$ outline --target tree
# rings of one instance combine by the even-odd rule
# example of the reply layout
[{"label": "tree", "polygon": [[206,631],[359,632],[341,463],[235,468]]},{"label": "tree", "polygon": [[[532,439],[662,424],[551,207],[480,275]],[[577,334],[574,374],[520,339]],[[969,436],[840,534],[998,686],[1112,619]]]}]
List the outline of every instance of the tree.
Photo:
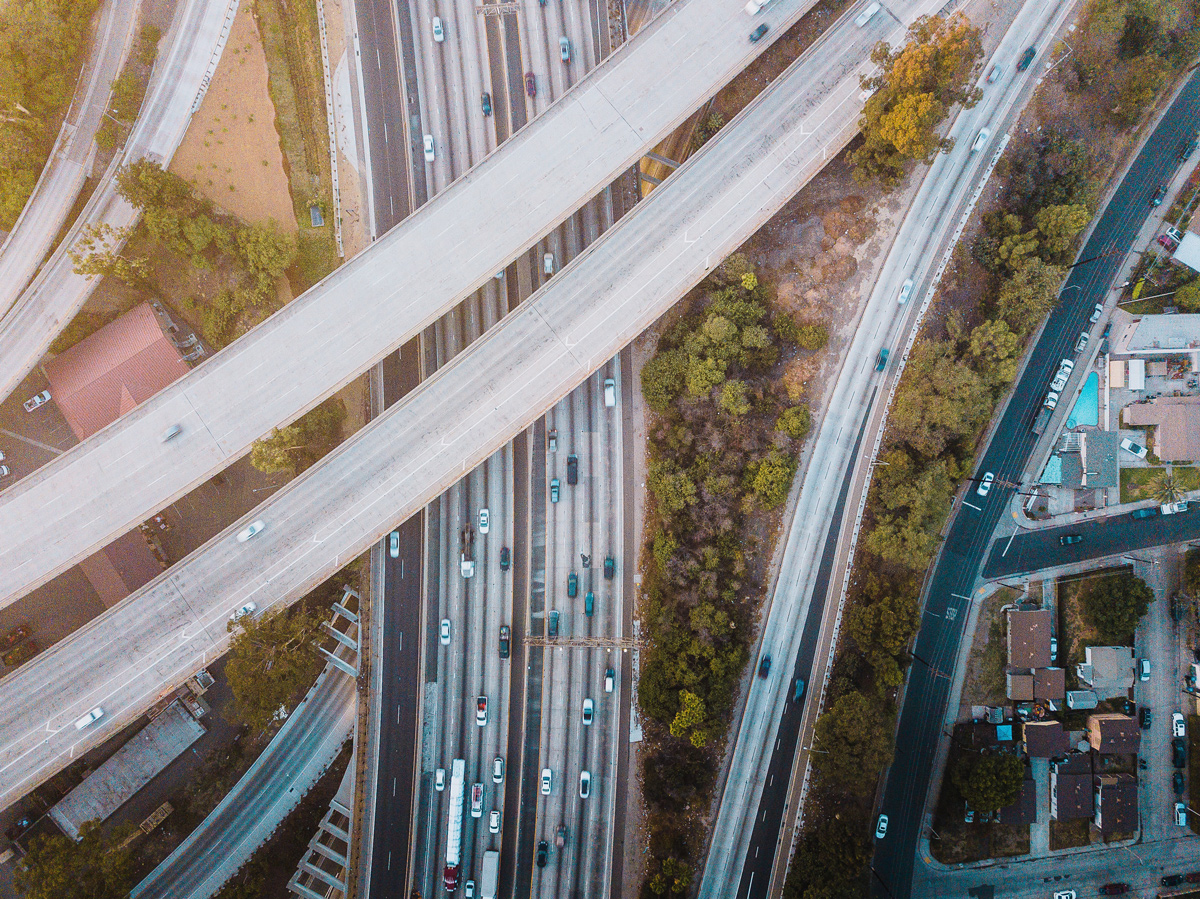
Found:
[{"label": "tree", "polygon": [[1161,504],[1178,502],[1183,490],[1172,469],[1164,468],[1150,480],[1147,486],[1152,497]]},{"label": "tree", "polygon": [[257,470],[267,473],[282,472],[292,477],[310,467],[335,445],[340,435],[340,426],[345,416],[345,408],[339,399],[326,400],[292,424],[272,431],[271,435],[254,442],[251,449],[251,463]]},{"label": "tree", "polygon": [[99,822],[91,821],[82,824],[79,842],[60,835],[38,835],[31,840],[28,853],[18,864],[15,880],[17,889],[25,899],[84,899],[125,899],[132,885],[133,867],[131,846],[121,846],[128,834],[128,829],[120,829],[110,834],[102,833]]},{"label": "tree", "polygon": [[986,321],[975,328],[970,334],[970,355],[974,362],[974,367],[992,386],[1002,386],[1011,383],[1014,379],[1022,346],[1020,338],[1010,330],[1006,322],[1000,319]]},{"label": "tree", "polygon": [[1120,125],[1126,127],[1134,125],[1152,104],[1155,98],[1165,85],[1170,73],[1170,67],[1165,59],[1153,54],[1149,54],[1140,58],[1135,65],[1130,66],[1119,91],[1116,104],[1112,110],[1114,120]]},{"label": "tree", "polygon": [[867,796],[874,792],[878,775],[891,760],[893,748],[892,744],[893,716],[883,702],[855,691],[842,695],[817,721],[815,732],[821,752],[814,757],[814,766],[822,776],[858,797]]},{"label": "tree", "polygon": [[1122,645],[1131,644],[1133,635],[1140,619],[1147,611],[1149,603],[1154,599],[1153,592],[1145,582],[1128,572],[1122,573],[1093,581],[1086,587],[1081,603],[1084,616],[1090,625],[1095,628],[1100,641],[1105,644]]},{"label": "tree", "polygon": [[68,254],[73,264],[73,270],[77,275],[88,276],[113,277],[133,287],[141,286],[148,280],[150,273],[149,260],[143,257],[125,257],[121,251],[130,235],[130,229],[113,227],[107,223],[83,228],[78,240],[71,248]]},{"label": "tree", "polygon": [[1187,552],[1185,556],[1184,581],[1183,580],[1184,591],[1195,600],[1200,600],[1200,548],[1192,547]]},{"label": "tree", "polygon": [[322,635],[320,624],[327,615],[321,608],[311,611],[295,608],[266,613],[260,619],[246,614],[228,625],[234,633],[226,673],[234,698],[234,718],[255,730],[265,730],[301,691],[312,685],[323,664],[315,649]]},{"label": "tree", "polygon": [[1196,280],[1177,289],[1174,298],[1174,302],[1177,307],[1185,312],[1192,313],[1200,312],[1200,280]]},{"label": "tree", "polygon": [[866,894],[865,878],[870,855],[869,845],[863,837],[868,825],[851,809],[843,809],[827,820],[807,827],[797,847],[783,890],[783,899],[859,899]]},{"label": "tree", "polygon": [[744,381],[733,379],[725,382],[719,390],[718,406],[724,412],[734,417],[741,417],[751,410],[751,405],[747,396],[747,387]]},{"label": "tree", "polygon": [[957,787],[971,808],[984,812],[995,812],[1013,803],[1018,797],[1025,775],[1025,764],[1017,754],[1001,752],[974,757],[966,756],[962,757],[952,776]]},{"label": "tree", "polygon": [[811,425],[811,415],[809,407],[802,403],[783,410],[776,421],[775,430],[783,433],[795,440],[804,440],[810,431]]},{"label": "tree", "polygon": [[150,209],[170,209],[179,210],[188,206],[192,195],[190,186],[181,178],[148,159],[141,159],[119,170],[116,177],[118,192],[132,205],[144,211]]},{"label": "tree", "polygon": [[275,283],[292,264],[298,251],[297,239],[294,234],[284,233],[273,220],[264,225],[253,225],[240,229],[237,235],[237,244],[242,259],[254,279],[257,294],[264,298],[272,295]]},{"label": "tree", "polygon": [[665,350],[659,350],[644,366],[641,373],[641,381],[644,398],[652,410],[659,413],[665,413],[684,388],[687,362],[687,355],[681,348]]},{"label": "tree", "polygon": [[697,501],[697,490],[695,484],[687,472],[681,469],[673,459],[653,457],[648,467],[647,484],[657,503],[660,513],[669,519]]},{"label": "tree", "polygon": [[1023,338],[1031,333],[1056,304],[1058,295],[1065,273],[1061,267],[1046,264],[1036,257],[1026,260],[1000,287],[997,302],[1000,317],[1006,321],[1010,329]]},{"label": "tree", "polygon": [[982,52],[980,33],[960,12],[946,19],[937,16],[920,18],[909,28],[907,45],[895,51],[881,43],[871,55],[879,74],[863,80],[864,88],[872,91],[859,122],[864,144],[852,154],[856,178],[863,181],[878,177],[890,186],[902,175],[905,165],[912,160],[929,161],[934,153],[950,145],[936,136],[936,128],[957,102],[971,108],[978,100],[981,92],[969,86],[973,80],[970,76]]},{"label": "tree", "polygon": [[752,482],[752,489],[761,502],[764,508],[770,510],[782,505],[786,499],[797,468],[797,460],[791,455],[772,448],[767,456],[755,469]]},{"label": "tree", "polygon": [[669,727],[669,731],[672,736],[679,737],[689,736],[692,745],[699,748],[704,746],[707,739],[704,733],[698,729],[706,722],[706,710],[704,701],[701,697],[689,691],[683,690],[680,694],[680,709]]},{"label": "tree", "polygon": [[878,683],[884,687],[898,687],[902,681],[900,663],[917,628],[919,617],[918,598],[915,591],[903,589],[884,589],[876,583],[872,592],[878,595],[873,602],[855,604],[850,609],[846,619],[847,631],[875,670]]},{"label": "tree", "polygon": [[893,422],[908,444],[921,455],[931,459],[940,455],[955,440],[975,435],[990,410],[990,387],[971,367],[960,364],[951,343],[926,339],[915,347],[896,394],[892,416]]},{"label": "tree", "polygon": [[824,348],[828,344],[829,334],[826,325],[822,323],[808,323],[798,327],[796,332],[795,343],[802,349],[814,351]]},{"label": "tree", "polygon": [[1043,238],[1043,246],[1053,258],[1060,258],[1069,251],[1075,238],[1090,223],[1091,215],[1086,205],[1079,204],[1046,206],[1035,214],[1036,225]]}]

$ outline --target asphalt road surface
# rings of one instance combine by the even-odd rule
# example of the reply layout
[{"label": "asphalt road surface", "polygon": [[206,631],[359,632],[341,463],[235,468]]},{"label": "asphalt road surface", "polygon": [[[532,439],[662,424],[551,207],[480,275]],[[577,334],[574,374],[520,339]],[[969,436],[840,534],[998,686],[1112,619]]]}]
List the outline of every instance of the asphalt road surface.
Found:
[{"label": "asphalt road surface", "polygon": [[[245,453],[255,439],[313,407],[438,319],[604,187],[761,52],[763,44],[732,37],[747,27],[742,8],[725,0],[687,0],[667,11],[485,160],[367,249],[257,328],[123,418],[6,491],[0,499],[0,604],[7,604],[112,540]],[[848,101],[816,125],[824,134],[853,128],[861,104]],[[0,368],[12,340],[29,340],[41,329],[47,344],[55,331],[33,322],[10,331],[0,321]],[[763,15],[780,30],[812,4],[787,0]],[[755,148],[745,144],[746,157],[735,161],[734,174],[758,163]],[[890,33],[881,14],[857,35]],[[173,424],[182,424],[183,432],[166,444],[159,437]],[[432,169],[438,187],[453,173],[435,163]],[[825,70],[814,70],[806,81],[825,78]]]},{"label": "asphalt road surface", "polygon": [[[570,392],[662,314],[718,261],[752,234],[852,137],[860,101],[858,80],[876,40],[901,34],[903,26],[882,15],[864,28],[838,26],[672,177],[541,290],[438,373],[254,512],[267,527],[245,544],[235,540],[243,520],[106,614],[0,682],[0,801],[21,794],[151,701],[166,684],[177,683],[224,648],[223,624],[229,613],[252,596],[263,610],[302,595],[446,489]],[[97,703],[108,706],[111,715],[93,732],[75,732],[72,722]],[[156,435],[162,426],[146,408],[133,412],[133,420]]]},{"label": "asphalt road surface", "polygon": [[[1163,545],[1184,542],[1200,538],[1200,504],[1192,504],[1187,512],[1136,521],[1127,514],[1096,519],[1057,527],[1023,531],[994,541],[983,570],[983,577],[994,579],[1016,574],[1074,564],[1080,562]],[[1083,538],[1082,542],[1071,545],[1062,545],[1061,538],[1067,535],[1077,535]]]},{"label": "asphalt road surface", "polygon": [[116,193],[115,166],[149,156],[167,167],[184,135],[224,47],[237,6],[234,0],[219,2],[188,0],[177,12],[137,120],[122,153],[113,162],[83,210],[46,264],[0,321],[0,396],[7,397],[39,362],[58,333],[67,326],[92,292],[95,280],[75,274],[69,252],[82,228],[103,223],[118,229],[136,223],[138,213]]},{"label": "asphalt road surface", "polygon": [[[913,872],[936,749],[941,736],[952,669],[956,659],[966,611],[986,547],[1010,496],[1009,488],[995,487],[979,511],[961,507],[952,520],[945,545],[933,569],[899,719],[896,756],[888,774],[880,811],[890,816],[887,837],[875,844],[873,891],[890,899],[906,899],[913,894]],[[1104,301],[1131,242],[1151,209],[1147,202],[1166,171],[1174,171],[1179,146],[1200,120],[1200,77],[1194,74],[1146,143],[1109,202],[1078,258],[1085,261],[1075,266],[1060,297],[1060,305],[1051,314],[978,469],[994,472],[998,481],[1019,482],[1037,437],[1029,430],[1060,359],[1068,357],[1096,302]],[[1079,368],[1072,375],[1077,380],[1087,374]]]}]

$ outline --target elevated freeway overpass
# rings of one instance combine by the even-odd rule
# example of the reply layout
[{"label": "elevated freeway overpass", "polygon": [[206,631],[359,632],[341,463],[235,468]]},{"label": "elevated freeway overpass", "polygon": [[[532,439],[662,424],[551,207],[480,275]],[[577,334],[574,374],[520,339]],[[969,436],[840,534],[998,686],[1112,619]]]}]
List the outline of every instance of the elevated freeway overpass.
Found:
[{"label": "elevated freeway overpass", "polygon": [[[811,7],[816,0],[781,0],[754,21],[769,23],[768,37],[756,44],[747,39],[753,24],[735,0],[680,0],[498,150],[365,251],[241,339],[137,409],[21,481],[0,497],[0,607],[6,606],[140,523],[247,452],[253,441],[314,407],[435,321],[596,194],[756,57],[766,43]],[[183,433],[165,444],[159,436],[178,423]],[[883,10],[873,18],[880,24],[890,17]]]},{"label": "elevated freeway overpass", "polygon": [[[221,653],[226,643],[225,622],[232,611],[252,598],[262,610],[297,598],[361,553],[394,525],[417,511],[536,419],[656,319],[758,228],[855,135],[861,107],[859,80],[877,40],[899,41],[907,24],[885,11],[860,28],[853,24],[854,9],[674,176],[529,300],[433,377],[252,513],[266,528],[246,544],[235,541],[239,522],[106,614],[0,682],[0,805],[7,804],[149,705],[160,692]],[[108,712],[96,729],[79,732],[72,725],[81,713],[99,704]],[[165,417],[146,425],[147,412],[133,413],[152,434],[172,421]]]}]

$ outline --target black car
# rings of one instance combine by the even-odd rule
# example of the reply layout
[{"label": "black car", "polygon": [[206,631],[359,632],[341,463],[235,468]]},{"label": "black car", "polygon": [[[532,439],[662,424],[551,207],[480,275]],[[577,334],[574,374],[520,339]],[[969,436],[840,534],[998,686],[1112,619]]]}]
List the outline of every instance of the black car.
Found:
[{"label": "black car", "polygon": [[1166,193],[1167,189],[1165,184],[1160,184],[1156,191],[1150,200],[1150,205],[1155,206],[1161,205]]},{"label": "black car", "polygon": [[500,554],[500,567],[502,571],[508,571],[511,565],[511,554],[508,547],[502,547]]},{"label": "black car", "polygon": [[568,485],[576,485],[578,482],[578,458],[576,454],[569,454],[567,461],[567,481]]},{"label": "black car", "polygon": [[611,556],[607,556],[604,561],[604,566],[603,570],[605,579],[613,579],[615,572],[615,559]]},{"label": "black car", "polygon": [[749,38],[751,42],[757,42],[765,35],[768,30],[768,26],[765,24],[761,24],[751,32]]},{"label": "black car", "polygon": [[499,656],[502,660],[510,658],[511,632],[509,625],[501,625],[499,632]]},{"label": "black car", "polygon": [[537,844],[536,863],[539,868],[543,868],[546,867],[548,856],[548,841],[542,840]]},{"label": "black car", "polygon": [[1173,766],[1178,769],[1184,769],[1187,765],[1187,748],[1185,739],[1181,737],[1177,737],[1172,740],[1172,758]]},{"label": "black car", "polygon": [[1129,891],[1129,885],[1124,883],[1110,883],[1101,886],[1098,892],[1102,895],[1123,895]]},{"label": "black car", "polygon": [[1029,66],[1033,60],[1036,54],[1036,47],[1030,47],[1022,54],[1015,69],[1019,72],[1024,72]]},{"label": "black car", "polygon": [[1140,725],[1142,729],[1149,729],[1151,725],[1151,710],[1146,707],[1142,707],[1140,711]]},{"label": "black car", "polygon": [[481,104],[484,117],[492,115],[492,100],[490,94],[487,92],[483,92],[481,96]]},{"label": "black car", "polygon": [[1157,507],[1137,509],[1130,513],[1130,517],[1136,520],[1148,519],[1160,515],[1160,509]]},{"label": "black car", "polygon": [[1185,780],[1183,772],[1177,769],[1173,774],[1172,779],[1173,789],[1176,794],[1180,794],[1184,791],[1185,785]]},{"label": "black car", "polygon": [[1076,534],[1068,534],[1060,536],[1060,545],[1065,546],[1075,545],[1083,541],[1082,535]]},{"label": "black car", "polygon": [[769,673],[771,665],[771,656],[766,655],[761,660],[758,672],[758,676],[761,678],[766,678]]},{"label": "black car", "polygon": [[1181,874],[1163,876],[1160,880],[1161,886],[1168,887],[1179,885],[1180,883],[1184,882],[1185,877]]}]

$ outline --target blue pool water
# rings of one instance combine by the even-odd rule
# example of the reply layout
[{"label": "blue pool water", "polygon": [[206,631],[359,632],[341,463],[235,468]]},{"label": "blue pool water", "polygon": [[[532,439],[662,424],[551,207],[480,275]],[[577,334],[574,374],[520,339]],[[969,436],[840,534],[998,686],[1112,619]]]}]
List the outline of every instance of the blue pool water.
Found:
[{"label": "blue pool water", "polygon": [[1078,426],[1096,426],[1098,422],[1098,372],[1092,372],[1087,377],[1080,394],[1067,420],[1068,429],[1074,428]]}]

